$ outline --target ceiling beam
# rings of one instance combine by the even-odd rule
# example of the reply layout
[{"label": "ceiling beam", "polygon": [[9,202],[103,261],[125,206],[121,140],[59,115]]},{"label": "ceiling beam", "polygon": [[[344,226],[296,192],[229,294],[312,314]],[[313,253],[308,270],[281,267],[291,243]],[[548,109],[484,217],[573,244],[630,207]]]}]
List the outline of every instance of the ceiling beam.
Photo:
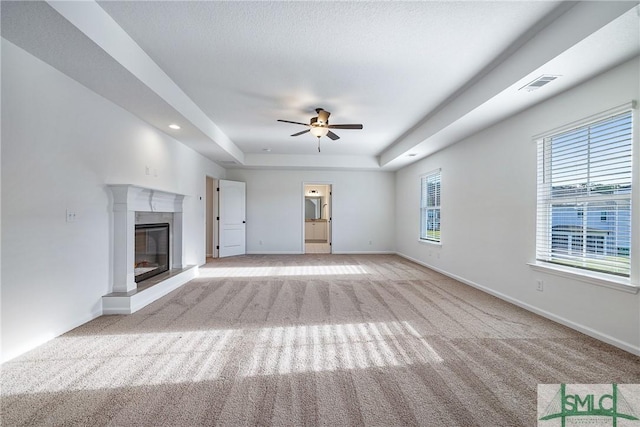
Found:
[{"label": "ceiling beam", "polygon": [[46,1],[49,5],[140,81],[160,97],[211,140],[240,164],[244,164],[244,153],[230,139],[149,56],[95,1],[70,2]]},{"label": "ceiling beam", "polygon": [[[277,154],[260,154],[246,153],[244,168],[267,169],[303,169],[307,170],[322,169],[351,170],[355,169],[368,170],[380,170],[377,160],[374,156],[342,155],[319,155],[315,154],[311,155]],[[233,167],[232,165],[226,166],[224,167]]]},{"label": "ceiling beam", "polygon": [[[564,2],[552,13],[516,42],[493,64],[486,68],[467,85],[457,92],[402,136],[379,156],[380,167],[396,167],[417,160],[406,156],[420,145],[423,147],[433,140],[440,149],[457,142],[457,140],[443,140],[446,133],[457,134],[450,131],[452,126],[467,115],[521,79],[600,29],[637,5],[637,1],[600,1]],[[430,149],[428,154],[436,152]]]}]

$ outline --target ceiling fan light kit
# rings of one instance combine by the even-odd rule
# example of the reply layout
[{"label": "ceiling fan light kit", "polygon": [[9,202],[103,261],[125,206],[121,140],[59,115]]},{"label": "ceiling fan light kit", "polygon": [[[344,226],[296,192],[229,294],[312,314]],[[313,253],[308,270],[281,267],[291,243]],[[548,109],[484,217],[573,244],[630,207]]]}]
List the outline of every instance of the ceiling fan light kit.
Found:
[{"label": "ceiling fan light kit", "polygon": [[363,124],[339,124],[333,125],[329,124],[329,117],[331,113],[321,108],[316,108],[316,112],[318,116],[311,118],[309,124],[279,119],[280,122],[296,124],[306,126],[310,128],[303,131],[292,134],[291,136],[298,136],[309,132],[313,135],[318,138],[318,150],[320,153],[320,138],[326,136],[333,140],[341,138],[329,129],[363,129]]},{"label": "ceiling fan light kit", "polygon": [[315,126],[310,129],[311,134],[319,138],[328,134],[329,130],[327,127],[325,127]]}]

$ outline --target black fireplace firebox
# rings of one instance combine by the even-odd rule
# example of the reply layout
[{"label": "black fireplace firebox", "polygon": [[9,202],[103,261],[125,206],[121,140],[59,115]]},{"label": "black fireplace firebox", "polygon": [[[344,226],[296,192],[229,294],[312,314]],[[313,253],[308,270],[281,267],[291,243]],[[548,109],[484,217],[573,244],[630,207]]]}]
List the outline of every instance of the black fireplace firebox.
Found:
[{"label": "black fireplace firebox", "polygon": [[143,224],[135,225],[135,256],[134,279],[136,283],[140,282],[161,273],[169,270],[169,223],[160,223],[158,224]]}]

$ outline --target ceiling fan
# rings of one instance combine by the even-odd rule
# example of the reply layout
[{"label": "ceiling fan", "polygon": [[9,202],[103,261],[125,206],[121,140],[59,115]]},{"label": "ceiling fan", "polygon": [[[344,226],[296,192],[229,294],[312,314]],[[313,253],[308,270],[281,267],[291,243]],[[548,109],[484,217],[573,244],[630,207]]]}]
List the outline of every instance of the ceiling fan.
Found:
[{"label": "ceiling fan", "polygon": [[277,120],[281,122],[296,124],[306,126],[310,128],[293,134],[290,136],[298,136],[309,132],[318,138],[318,150],[320,153],[320,139],[322,136],[326,136],[333,140],[341,138],[329,129],[363,129],[363,124],[329,124],[329,117],[331,113],[321,108],[316,108],[317,116],[311,118],[309,124],[299,122],[284,120]]}]

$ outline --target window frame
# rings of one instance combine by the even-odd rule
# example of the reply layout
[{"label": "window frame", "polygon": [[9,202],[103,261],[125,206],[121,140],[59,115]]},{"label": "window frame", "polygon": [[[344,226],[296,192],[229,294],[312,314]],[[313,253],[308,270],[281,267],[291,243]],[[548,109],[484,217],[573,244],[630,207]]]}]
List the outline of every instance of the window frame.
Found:
[{"label": "window frame", "polygon": [[[640,229],[640,216],[636,214],[640,209],[640,187],[637,183],[640,172],[640,158],[638,114],[635,100],[591,116],[548,131],[533,137],[533,141],[537,144],[537,163],[536,211],[535,261],[527,263],[535,270],[579,280],[593,284],[633,293],[637,293],[640,288],[638,284],[640,275],[640,234],[636,231]],[[613,273],[593,270],[567,265],[558,264],[544,259],[539,252],[541,236],[547,236],[546,244],[551,245],[551,206],[553,202],[552,193],[548,191],[548,197],[541,200],[541,186],[547,185],[551,188],[552,182],[542,182],[548,175],[550,158],[540,163],[541,150],[545,150],[544,141],[552,137],[597,123],[628,112],[631,116],[631,178],[632,186],[629,198],[629,204],[631,211],[629,223],[630,254],[629,258],[630,270],[628,276],[623,276]],[[551,254],[550,245],[547,250]],[[547,208],[541,209],[541,204]],[[613,195],[612,200],[617,199]]]},{"label": "window frame", "polygon": [[[442,178],[441,167],[421,175],[420,176],[420,192],[419,241],[440,245],[442,244],[441,227],[442,216],[441,211],[442,199],[441,201],[442,192],[441,188],[442,182]],[[427,194],[428,190],[425,190],[425,185],[428,185],[429,179],[437,176],[438,188],[433,198],[433,204],[429,204],[429,198]],[[428,234],[429,212],[437,213],[437,229],[433,228],[434,235],[430,237]],[[437,235],[434,234],[437,231]],[[427,196],[425,201],[425,196]]]}]

